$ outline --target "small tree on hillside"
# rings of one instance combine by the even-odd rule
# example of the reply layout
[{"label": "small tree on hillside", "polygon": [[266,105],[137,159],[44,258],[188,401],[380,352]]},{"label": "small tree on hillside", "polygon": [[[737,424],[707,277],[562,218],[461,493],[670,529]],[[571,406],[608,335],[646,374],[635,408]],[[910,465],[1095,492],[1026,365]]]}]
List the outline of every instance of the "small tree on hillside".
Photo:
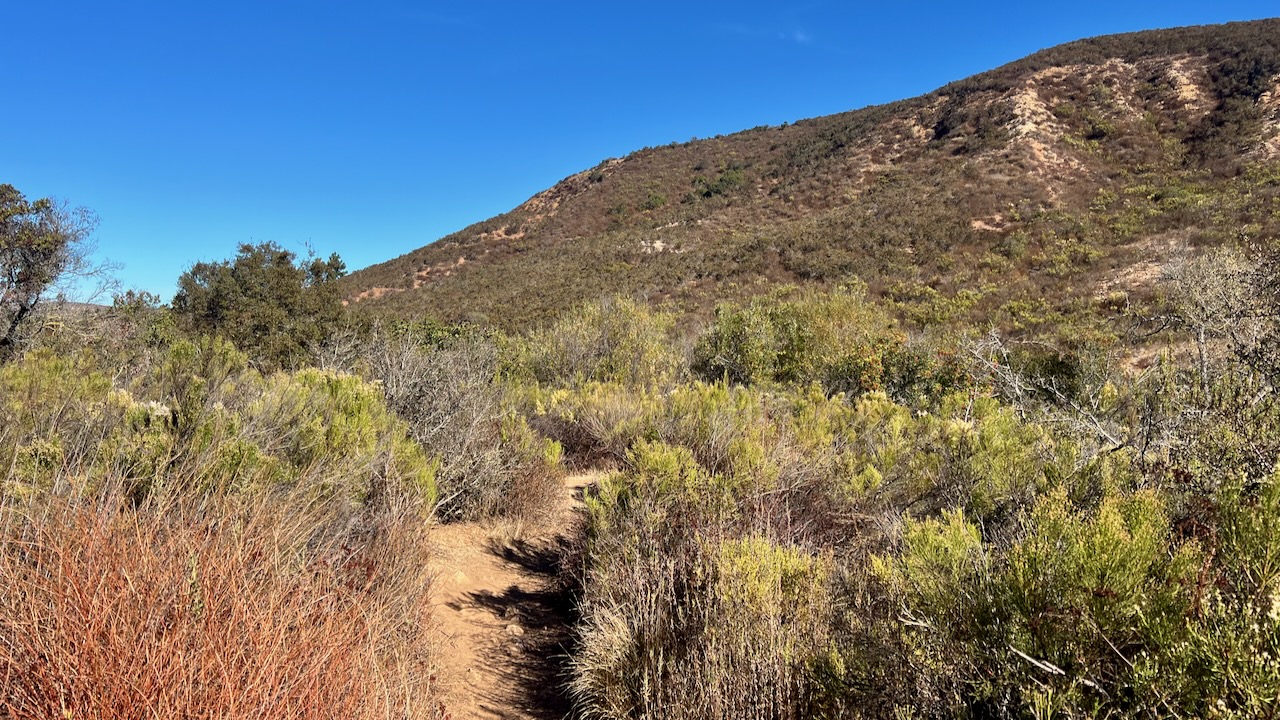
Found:
[{"label": "small tree on hillside", "polygon": [[1219,370],[1214,366],[1230,355],[1244,357],[1257,345],[1261,328],[1258,321],[1258,296],[1250,281],[1255,267],[1242,252],[1232,248],[1221,248],[1201,256],[1183,259],[1167,267],[1162,278],[1167,289],[1165,326],[1188,333],[1194,342],[1197,352],[1197,372],[1202,392],[1207,392],[1212,378]]},{"label": "small tree on hillside", "polygon": [[31,325],[30,321],[40,303],[60,281],[94,278],[106,279],[111,268],[109,264],[95,264],[90,257],[93,248],[89,240],[97,224],[96,215],[84,208],[72,208],[49,198],[30,201],[12,185],[0,183],[0,363],[17,353]]},{"label": "small tree on hillside", "polygon": [[262,365],[273,368],[293,365],[301,359],[309,346],[324,339],[341,318],[343,308],[333,281],[345,274],[345,263],[334,253],[326,260],[314,257],[300,261],[295,254],[273,243],[242,244],[236,257],[229,261],[197,263],[181,276],[172,307],[181,327],[190,332],[222,335],[255,358]]}]

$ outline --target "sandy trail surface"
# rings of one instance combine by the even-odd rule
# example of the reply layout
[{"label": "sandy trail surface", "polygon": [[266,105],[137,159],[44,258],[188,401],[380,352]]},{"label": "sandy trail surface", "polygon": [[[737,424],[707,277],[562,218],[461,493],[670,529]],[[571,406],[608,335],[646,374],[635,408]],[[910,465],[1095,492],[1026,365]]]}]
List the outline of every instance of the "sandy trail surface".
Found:
[{"label": "sandy trail surface", "polygon": [[435,616],[441,633],[441,679],[451,720],[489,719],[532,720],[558,720],[569,716],[572,707],[564,692],[565,666],[570,638],[570,601],[555,579],[565,543],[579,520],[584,489],[599,478],[600,474],[573,474],[565,480],[559,504],[540,524],[532,525],[469,523],[442,525],[433,532],[437,575]]}]

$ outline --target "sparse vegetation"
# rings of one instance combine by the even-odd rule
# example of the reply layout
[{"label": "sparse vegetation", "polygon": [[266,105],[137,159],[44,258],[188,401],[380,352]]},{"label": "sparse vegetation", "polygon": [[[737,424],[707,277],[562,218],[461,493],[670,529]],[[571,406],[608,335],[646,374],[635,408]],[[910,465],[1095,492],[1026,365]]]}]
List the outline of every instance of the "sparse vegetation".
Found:
[{"label": "sparse vegetation", "polygon": [[546,511],[562,477],[560,444],[537,435],[517,408],[516,392],[499,377],[499,344],[495,337],[460,329],[453,333],[433,326],[403,325],[377,328],[366,334],[334,336],[328,356],[335,364],[368,377],[381,389],[388,408],[404,421],[410,437],[440,460],[435,480],[439,488],[438,516],[451,519],[501,516],[530,519]]}]

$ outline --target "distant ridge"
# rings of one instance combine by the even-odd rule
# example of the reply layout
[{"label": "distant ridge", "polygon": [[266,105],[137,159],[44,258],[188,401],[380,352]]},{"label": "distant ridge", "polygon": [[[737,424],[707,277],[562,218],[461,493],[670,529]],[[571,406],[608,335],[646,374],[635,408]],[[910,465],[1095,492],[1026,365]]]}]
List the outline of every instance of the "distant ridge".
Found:
[{"label": "distant ridge", "polygon": [[472,321],[512,329],[536,324],[571,305],[619,292],[702,312],[720,298],[755,294],[780,284],[835,284],[857,278],[918,326],[981,318],[1009,327],[1031,327],[1095,305],[1149,295],[1162,268],[1173,258],[1209,245],[1275,237],[1280,210],[1280,20],[1266,20],[1105,36],[1060,45],[912,99],[795,123],[639,151],[569,177],[514,209],[392,260],[356,272],[341,281],[348,300],[361,310],[396,316]]}]

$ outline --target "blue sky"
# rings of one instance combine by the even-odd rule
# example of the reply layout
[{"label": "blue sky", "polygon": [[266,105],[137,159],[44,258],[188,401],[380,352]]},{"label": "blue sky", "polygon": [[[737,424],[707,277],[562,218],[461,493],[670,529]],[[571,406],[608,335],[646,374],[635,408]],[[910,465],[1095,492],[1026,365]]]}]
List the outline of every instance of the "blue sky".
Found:
[{"label": "blue sky", "polygon": [[241,242],[274,241],[296,251],[338,252],[354,269],[399,255],[512,207],[569,174],[639,148],[816,116],[916,95],[1060,42],[1098,34],[1268,17],[1276,6],[1260,2],[1071,3],[1056,7],[1032,3],[649,2],[645,3],[415,2],[384,0],[92,2],[1,0],[0,63],[10,80],[0,116],[0,178],[32,197],[55,196],[97,211],[99,255],[118,261],[123,285],[172,296],[177,276],[195,261],[229,258]]}]

